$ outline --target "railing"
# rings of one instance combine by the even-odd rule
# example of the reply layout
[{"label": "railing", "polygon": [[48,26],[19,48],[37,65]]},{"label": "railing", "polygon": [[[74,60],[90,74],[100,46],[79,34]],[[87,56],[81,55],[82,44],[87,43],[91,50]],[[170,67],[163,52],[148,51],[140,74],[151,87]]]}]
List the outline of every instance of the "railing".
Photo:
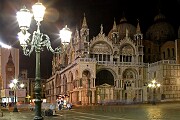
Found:
[{"label": "railing", "polygon": [[94,58],[79,58],[77,59],[70,64],[66,67],[63,69],[62,69],[61,73],[62,72],[76,65],[77,63],[82,62],[96,62],[96,59]]},{"label": "railing", "polygon": [[149,64],[149,67],[158,66],[156,65],[165,64],[176,64],[176,61],[174,60],[163,60],[153,63]]},{"label": "railing", "polygon": [[84,62],[96,62],[96,59],[94,58],[79,58],[79,61]]},{"label": "railing", "polygon": [[94,58],[78,58],[78,59],[74,61],[61,71],[64,72],[62,71],[66,70],[70,68],[79,62],[97,62],[98,65],[104,65],[113,66],[111,65],[116,66],[147,66],[151,67],[156,66],[162,64],[176,64],[176,61],[174,60],[162,60],[154,63],[148,64],[149,63],[144,63],[140,62],[142,63],[130,62],[121,62],[105,61],[98,61]]},{"label": "railing", "polygon": [[147,63],[142,63],[128,62],[118,62],[104,61],[97,61],[97,64],[102,65],[111,65],[124,66],[122,65],[127,66],[134,66],[139,65],[137,66],[142,65],[147,65]]}]

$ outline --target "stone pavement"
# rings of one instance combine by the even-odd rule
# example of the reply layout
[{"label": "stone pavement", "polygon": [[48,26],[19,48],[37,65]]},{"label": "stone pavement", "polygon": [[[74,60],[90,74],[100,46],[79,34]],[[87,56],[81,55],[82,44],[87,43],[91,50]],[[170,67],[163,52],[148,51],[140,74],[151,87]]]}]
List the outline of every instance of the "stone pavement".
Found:
[{"label": "stone pavement", "polygon": [[[0,120],[33,120],[35,114],[34,111],[31,111],[27,109],[18,109],[19,112],[13,112],[13,109],[7,109],[3,108],[2,110],[3,114],[3,117],[0,111]],[[43,116],[44,120],[58,120],[60,116],[60,115],[57,114],[53,116]]]},{"label": "stone pavement", "polygon": [[[3,116],[4,117],[0,116],[0,120],[33,120],[35,113],[31,111],[13,112],[5,111],[3,112]],[[43,116],[44,120],[59,120],[57,119],[61,116],[57,115],[53,115],[55,116]]]},{"label": "stone pavement", "polygon": [[[44,120],[180,120],[180,102],[176,102],[178,103],[157,103],[156,105],[148,104],[144,104],[124,105],[116,105],[108,106],[110,105],[92,106],[81,106],[73,107],[73,109],[69,110],[65,110],[57,111],[56,115],[54,116],[44,116]],[[2,118],[0,114],[0,120],[33,120],[35,112],[27,109],[19,109],[18,108],[19,112],[12,112],[13,109],[7,110],[3,109],[4,116]]]}]

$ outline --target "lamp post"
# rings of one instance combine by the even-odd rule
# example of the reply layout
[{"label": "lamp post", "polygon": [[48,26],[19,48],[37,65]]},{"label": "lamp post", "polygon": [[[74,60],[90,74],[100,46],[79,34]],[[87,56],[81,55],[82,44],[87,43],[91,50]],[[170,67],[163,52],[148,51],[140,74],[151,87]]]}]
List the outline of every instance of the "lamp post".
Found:
[{"label": "lamp post", "polygon": [[[47,35],[40,32],[40,22],[43,21],[43,17],[46,9],[39,1],[32,6],[33,15],[32,15],[30,11],[24,7],[18,12],[17,13],[17,20],[19,24],[20,30],[21,30],[18,34],[19,39],[21,46],[22,46],[24,55],[29,56],[35,49],[36,57],[36,62],[35,81],[35,85],[34,89],[35,93],[35,115],[34,120],[43,120],[43,118],[41,114],[41,102],[42,104],[41,96],[42,87],[41,89],[40,67],[40,53],[43,49],[43,47],[45,47],[53,53],[60,53],[61,51],[61,50],[60,46],[54,49],[51,46],[50,38]],[[69,42],[71,37],[71,33],[72,33],[69,28],[68,29],[67,26],[61,30],[60,33],[60,37],[63,43],[65,43]],[[28,31],[28,30],[30,26],[32,16],[35,16],[34,17],[35,22],[36,20],[37,26],[37,30],[33,32],[32,39],[30,39],[30,35],[31,35]]]},{"label": "lamp post", "polygon": [[155,97],[156,93],[156,88],[159,88],[160,86],[159,82],[158,84],[157,82],[154,78],[151,82],[151,83],[148,84],[148,87],[151,88],[152,88],[153,92],[153,97],[152,104],[155,105],[156,103]]},{"label": "lamp post", "polygon": [[11,82],[13,83],[10,83],[9,87],[14,91],[14,99],[15,99],[14,103],[15,101],[14,108],[13,112],[18,112],[18,111],[16,103],[16,90],[24,87],[24,84],[22,82],[19,86],[18,81],[19,80],[15,79]]},{"label": "lamp post", "polygon": [[29,95],[28,94],[26,98],[29,99],[27,101],[29,105],[30,101],[31,96]]}]

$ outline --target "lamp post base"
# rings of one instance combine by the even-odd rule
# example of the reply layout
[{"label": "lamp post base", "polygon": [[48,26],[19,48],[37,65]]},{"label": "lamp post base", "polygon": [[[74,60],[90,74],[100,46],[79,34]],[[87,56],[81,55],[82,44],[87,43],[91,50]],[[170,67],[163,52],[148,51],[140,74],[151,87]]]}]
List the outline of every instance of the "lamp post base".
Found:
[{"label": "lamp post base", "polygon": [[14,105],[13,113],[14,112],[18,112],[17,105]]}]

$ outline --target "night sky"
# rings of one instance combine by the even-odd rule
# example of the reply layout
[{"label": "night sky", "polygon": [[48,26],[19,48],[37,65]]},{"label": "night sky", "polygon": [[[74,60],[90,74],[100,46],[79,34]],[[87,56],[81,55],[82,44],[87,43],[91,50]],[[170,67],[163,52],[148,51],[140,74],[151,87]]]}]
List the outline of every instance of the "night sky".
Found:
[{"label": "night sky", "polygon": [[[114,19],[118,25],[123,15],[127,18],[127,21],[135,26],[137,25],[137,18],[140,22],[141,29],[144,34],[153,22],[154,17],[158,14],[159,11],[166,16],[168,22],[172,24],[176,32],[180,24],[180,0],[40,0],[46,7],[46,13],[44,19],[42,23],[41,30],[44,33],[48,34],[51,39],[52,46],[55,47],[57,46],[59,38],[58,34],[59,30],[63,28],[67,24],[70,29],[73,30],[77,27],[80,29],[81,24],[83,17],[84,12],[87,19],[88,26],[90,30],[90,38],[97,35],[100,30],[100,25],[103,24],[104,31],[106,36],[111,29],[113,25]],[[4,42],[20,49],[20,69],[24,68],[28,69],[29,77],[34,77],[35,69],[35,52],[29,57],[23,55],[22,50],[18,42],[17,38],[17,34],[19,31],[18,25],[16,19],[16,12],[24,5],[26,5],[28,9],[38,0],[0,0],[0,40]],[[41,76],[44,78],[48,78],[51,74],[51,65],[52,53],[45,51],[41,52]],[[36,28],[35,22],[33,20],[29,31],[32,33]]]}]

